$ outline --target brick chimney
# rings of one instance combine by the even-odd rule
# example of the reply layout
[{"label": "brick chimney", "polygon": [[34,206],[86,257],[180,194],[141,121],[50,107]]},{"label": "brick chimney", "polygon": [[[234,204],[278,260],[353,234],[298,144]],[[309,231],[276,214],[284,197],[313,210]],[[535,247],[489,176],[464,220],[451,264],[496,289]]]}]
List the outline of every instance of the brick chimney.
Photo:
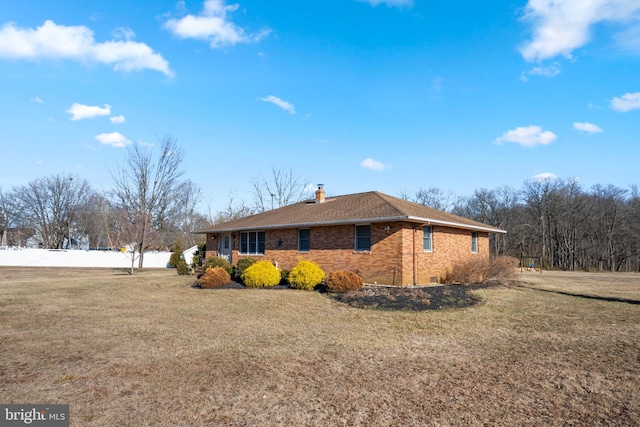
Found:
[{"label": "brick chimney", "polygon": [[325,192],[323,188],[323,184],[318,184],[318,188],[315,194],[315,202],[316,204],[325,202]]}]

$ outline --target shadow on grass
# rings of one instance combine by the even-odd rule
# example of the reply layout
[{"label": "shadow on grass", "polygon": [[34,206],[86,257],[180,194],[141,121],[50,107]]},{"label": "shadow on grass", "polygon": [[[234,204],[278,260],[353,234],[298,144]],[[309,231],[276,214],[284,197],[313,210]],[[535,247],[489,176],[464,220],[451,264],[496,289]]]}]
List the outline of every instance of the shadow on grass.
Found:
[{"label": "shadow on grass", "polygon": [[529,286],[521,286],[537,291],[553,293],[567,296],[571,296],[581,298],[598,300],[612,302],[619,302],[636,305],[640,305],[640,300],[631,299],[615,297],[595,296],[597,295],[580,294],[557,290],[545,289]]}]

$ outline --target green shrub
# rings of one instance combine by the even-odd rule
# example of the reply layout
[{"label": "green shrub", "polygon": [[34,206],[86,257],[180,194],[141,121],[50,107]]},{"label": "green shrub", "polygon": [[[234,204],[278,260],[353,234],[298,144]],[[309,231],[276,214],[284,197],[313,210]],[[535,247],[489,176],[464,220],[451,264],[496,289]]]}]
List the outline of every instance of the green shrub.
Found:
[{"label": "green shrub", "polygon": [[189,275],[191,271],[190,267],[188,265],[184,259],[179,259],[177,266],[176,264],[177,272],[180,275]]},{"label": "green shrub", "polygon": [[247,267],[242,275],[242,279],[245,285],[249,287],[267,287],[279,285],[281,278],[280,271],[269,261],[258,261]]},{"label": "green shrub", "polygon": [[233,268],[233,277],[237,280],[242,280],[242,276],[246,269],[250,266],[257,262],[257,260],[249,257],[250,258],[243,258],[237,261],[236,265]]},{"label": "green shrub", "polygon": [[227,284],[232,280],[229,274],[224,268],[220,267],[215,267],[206,269],[204,274],[200,277],[199,282],[201,288],[215,288],[223,286]]},{"label": "green shrub", "polygon": [[224,258],[216,256],[208,258],[203,266],[203,270],[205,271],[209,268],[221,267],[226,270],[229,275],[232,271],[232,265]]},{"label": "green shrub", "polygon": [[178,239],[174,245],[173,251],[170,257],[169,261],[169,265],[172,267],[177,268],[179,263],[183,258],[183,251],[184,251],[182,243],[180,239]]},{"label": "green shrub", "polygon": [[332,272],[326,277],[325,282],[328,292],[335,293],[342,293],[350,291],[362,289],[364,284],[362,277],[353,272],[341,270],[339,271]]},{"label": "green shrub", "polygon": [[518,260],[512,257],[500,256],[496,257],[484,256],[474,256],[466,260],[455,263],[452,267],[447,270],[444,276],[440,278],[440,283],[451,284],[456,284],[469,285],[467,284],[485,283],[490,280],[501,280],[511,278],[515,274],[515,270],[518,264]]},{"label": "green shrub", "polygon": [[280,285],[289,285],[288,279],[289,273],[290,275],[290,270],[285,269],[281,269],[280,272],[281,278]]},{"label": "green shrub", "polygon": [[311,290],[321,283],[324,277],[324,271],[314,262],[306,260],[300,260],[296,266],[291,271],[288,277],[288,281],[291,287],[304,290]]}]

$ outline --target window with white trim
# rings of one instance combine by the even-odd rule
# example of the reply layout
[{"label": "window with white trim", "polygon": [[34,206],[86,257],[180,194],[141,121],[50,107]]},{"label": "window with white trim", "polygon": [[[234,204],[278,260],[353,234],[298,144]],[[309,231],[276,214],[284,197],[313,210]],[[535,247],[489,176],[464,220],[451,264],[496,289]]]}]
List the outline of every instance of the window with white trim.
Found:
[{"label": "window with white trim", "polygon": [[432,227],[430,226],[424,226],[423,229],[423,248],[424,252],[432,252],[433,248],[432,231]]},{"label": "window with white trim", "polygon": [[265,246],[265,232],[253,231],[251,232],[241,232],[240,235],[240,246],[239,244],[241,254],[253,254],[255,255],[264,254]]},{"label": "window with white trim", "polygon": [[478,251],[478,233],[476,232],[472,232],[471,235],[471,249],[472,253],[477,253]]},{"label": "window with white trim", "polygon": [[370,251],[371,243],[371,229],[370,225],[356,225],[355,230],[355,251]]},{"label": "window with white trim", "polygon": [[303,252],[309,252],[310,250],[310,229],[298,229],[298,251]]}]

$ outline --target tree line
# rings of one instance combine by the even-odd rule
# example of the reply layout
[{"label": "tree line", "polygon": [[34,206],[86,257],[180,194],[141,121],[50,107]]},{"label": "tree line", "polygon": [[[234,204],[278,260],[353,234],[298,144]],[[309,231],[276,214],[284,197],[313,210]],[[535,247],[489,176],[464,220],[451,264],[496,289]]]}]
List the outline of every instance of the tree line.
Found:
[{"label": "tree line", "polygon": [[160,142],[159,156],[155,156],[152,148],[136,145],[129,149],[127,159],[112,172],[113,186],[110,191],[101,192],[92,187],[86,180],[71,174],[60,174],[36,179],[23,186],[15,187],[4,191],[0,188],[0,237],[3,245],[16,246],[27,246],[27,239],[46,249],[115,249],[126,247],[133,252],[132,261],[136,258],[142,267],[144,251],[156,249],[169,249],[178,238],[188,245],[195,245],[197,237],[190,232],[209,223],[206,218],[195,210],[202,192],[194,182],[183,179],[183,152],[172,137],[166,136]]},{"label": "tree line", "polygon": [[[192,181],[184,179],[183,152],[173,137],[167,136],[160,141],[157,157],[151,148],[135,145],[129,148],[127,159],[111,172],[113,188],[106,192],[98,191],[76,175],[62,174],[36,179],[25,185],[4,191],[0,188],[0,245],[25,246],[27,238],[35,238],[43,248],[60,249],[87,247],[112,249],[127,246],[139,255],[141,266],[145,251],[152,249],[170,249],[178,239],[187,247],[197,244],[201,237],[191,233],[196,229],[300,201],[310,195],[309,181],[302,178],[292,169],[271,168],[271,176],[254,178],[251,183],[253,202],[237,201],[234,192],[229,193],[227,206],[223,211],[204,214],[197,210],[202,194],[200,188]],[[478,188],[469,197],[460,197],[436,187],[421,188],[413,193],[399,193],[401,198],[465,217],[506,230],[507,234],[492,235],[490,243],[492,254],[542,259],[543,267],[569,270],[640,271],[640,192],[637,186],[622,188],[612,185],[597,185],[586,189],[575,179],[546,179],[527,180],[520,189],[507,186],[492,189]]]},{"label": "tree line", "polygon": [[434,187],[419,190],[412,194],[401,194],[402,198],[446,211],[506,230],[507,234],[491,235],[491,253],[529,259],[542,258],[543,268],[555,268],[567,270],[640,272],[640,192],[635,184],[626,189],[611,185],[595,185],[590,188],[584,188],[577,179],[547,179],[527,180],[520,189],[505,186],[494,189],[476,189],[471,196],[458,198],[453,194]]}]

